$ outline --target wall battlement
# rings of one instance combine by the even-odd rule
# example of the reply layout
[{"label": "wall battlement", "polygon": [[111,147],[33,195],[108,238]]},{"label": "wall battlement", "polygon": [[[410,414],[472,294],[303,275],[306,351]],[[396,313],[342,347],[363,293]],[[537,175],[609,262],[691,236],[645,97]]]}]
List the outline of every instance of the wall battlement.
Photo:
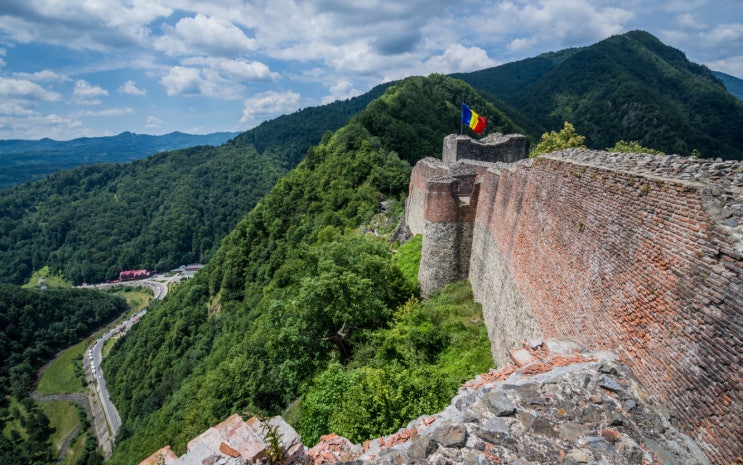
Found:
[{"label": "wall battlement", "polygon": [[[426,158],[417,165],[412,173],[407,217],[418,222],[411,232],[424,234],[420,276],[425,295],[451,281],[468,276],[476,299],[482,304],[494,358],[500,364],[505,362],[509,350],[532,338],[574,337],[590,347],[607,348],[617,353],[657,399],[674,408],[683,429],[694,438],[713,463],[732,463],[743,454],[743,382],[740,369],[743,364],[743,167],[740,162],[575,150],[568,150],[510,164],[493,164],[460,160],[454,164]],[[460,198],[471,184],[472,190],[464,206]]]},{"label": "wall battlement", "polygon": [[465,135],[450,135],[445,137],[442,156],[443,162],[455,162],[461,160],[475,160],[489,162],[505,162],[509,163],[517,161],[526,157],[527,149],[527,138],[520,134],[511,134],[505,135],[498,133],[493,133],[479,140],[473,139]]}]

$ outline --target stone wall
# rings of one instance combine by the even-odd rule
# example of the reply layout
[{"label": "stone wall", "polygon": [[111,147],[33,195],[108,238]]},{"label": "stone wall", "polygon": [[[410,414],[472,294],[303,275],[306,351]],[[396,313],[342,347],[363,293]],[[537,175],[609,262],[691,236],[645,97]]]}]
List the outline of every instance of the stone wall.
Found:
[{"label": "stone wall", "polygon": [[575,337],[591,347],[603,347],[616,351],[655,396],[675,409],[683,428],[692,435],[714,463],[731,463],[743,453],[743,383],[740,376],[743,363],[743,225],[743,174],[739,163],[579,151],[544,156],[510,169],[493,169],[482,176],[479,204],[475,221],[470,280],[488,321],[495,360],[504,360],[509,346],[540,334],[546,337]]},{"label": "stone wall", "polygon": [[423,296],[428,297],[430,293],[446,284],[464,279],[468,276],[474,219],[476,210],[479,187],[475,185],[475,172],[464,166],[458,166],[449,173],[428,180],[426,184],[424,206],[425,204],[423,241],[421,255],[421,264],[418,278]]},{"label": "stone wall", "polygon": [[489,162],[504,162],[511,163],[526,158],[527,154],[527,138],[520,134],[511,134],[505,135],[498,133],[493,133],[479,140],[473,139],[465,135],[450,135],[444,138],[442,161],[447,162],[454,162],[462,160],[473,160]]}]

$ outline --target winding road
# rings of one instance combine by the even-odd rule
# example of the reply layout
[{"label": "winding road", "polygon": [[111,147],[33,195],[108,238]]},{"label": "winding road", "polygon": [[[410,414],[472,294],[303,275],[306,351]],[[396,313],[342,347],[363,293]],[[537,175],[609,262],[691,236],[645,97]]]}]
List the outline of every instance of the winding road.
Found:
[{"label": "winding road", "polygon": [[[90,419],[99,443],[103,448],[104,458],[108,459],[112,453],[113,440],[118,432],[121,425],[121,420],[115,405],[111,402],[101,367],[103,346],[107,340],[119,333],[126,333],[146,312],[145,308],[107,332],[95,342],[93,346],[86,353],[87,357],[83,357],[83,366],[90,389],[87,394],[79,393],[42,395],[35,391],[29,394],[34,400],[42,402],[63,401],[71,401],[82,405]],[[152,288],[155,299],[162,300],[168,293],[168,284],[154,279],[163,279],[162,275],[147,279],[115,284],[101,284],[90,286],[103,289],[119,285],[125,285],[142,287],[146,286]],[[71,442],[79,432],[80,424],[65,439],[59,451],[57,464],[61,463]],[[38,374],[39,379],[51,363],[45,365]]]},{"label": "winding road", "polygon": [[[121,421],[118,411],[110,398],[101,366],[103,357],[102,352],[105,342],[112,337],[118,334],[124,334],[146,314],[146,309],[143,309],[115,327],[96,340],[94,344],[86,353],[83,364],[92,390],[91,400],[94,424],[99,443],[103,446],[105,459],[110,457],[114,440],[121,426]],[[162,300],[167,294],[168,288],[167,284],[154,279],[162,279],[162,275],[143,280],[129,281],[115,285],[147,286],[153,289],[155,299]],[[114,286],[107,284],[101,284],[94,287],[103,288]],[[102,423],[108,427],[98,427]],[[96,409],[98,401],[101,407]]]}]

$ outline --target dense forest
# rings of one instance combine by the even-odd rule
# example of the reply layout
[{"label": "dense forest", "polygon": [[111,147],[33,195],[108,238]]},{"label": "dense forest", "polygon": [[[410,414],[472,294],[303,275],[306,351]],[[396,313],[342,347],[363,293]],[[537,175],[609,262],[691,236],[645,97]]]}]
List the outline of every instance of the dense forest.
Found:
[{"label": "dense forest", "polygon": [[[48,441],[51,431],[49,420],[28,396],[38,369],[59,351],[82,340],[96,329],[126,311],[128,307],[124,298],[98,291],[85,289],[27,289],[0,283],[0,431],[6,432],[6,424],[17,421],[24,434],[20,434],[17,427],[9,429],[11,435],[0,434],[0,464],[41,464],[53,462],[55,458]],[[19,405],[9,406],[10,395]]]},{"label": "dense forest", "polygon": [[589,47],[564,50],[476,72],[455,75],[481,90],[494,95],[540,128],[540,132],[561,128],[565,121],[572,122],[578,133],[586,135],[586,144],[589,148],[602,149],[609,147],[619,140],[637,141],[642,145],[668,153],[688,155],[696,150],[708,158],[743,159],[743,103],[728,92],[721,81],[707,68],[688,61],[683,52],[665,45],[652,35],[642,31],[634,31],[611,37]]},{"label": "dense forest", "polygon": [[[428,78],[410,78],[394,85],[334,135],[325,137],[296,168],[284,176],[228,236],[209,264],[192,279],[175,290],[114,348],[104,364],[112,394],[124,421],[112,463],[136,463],[166,443],[182,454],[187,440],[234,412],[285,413],[308,442],[330,429],[356,440],[391,431],[420,414],[442,408],[463,381],[490,366],[488,338],[466,282],[423,304],[418,299],[416,267],[421,241],[410,241],[393,254],[388,240],[363,231],[389,232],[403,212],[399,202],[406,191],[411,163],[439,151],[443,136],[459,129],[460,101],[469,101],[490,118],[489,130],[512,132],[520,129],[463,82],[435,74]],[[386,214],[379,213],[381,199],[397,200],[397,208]]]},{"label": "dense forest", "polygon": [[0,282],[24,284],[34,271],[48,265],[52,273],[62,275],[75,284],[104,281],[116,277],[120,270],[134,268],[167,270],[186,263],[208,261],[221,240],[273,185],[279,177],[301,160],[310,146],[317,143],[325,132],[335,130],[382,92],[384,85],[361,97],[305,110],[265,123],[219,147],[203,146],[158,154],[126,164],[102,164],[54,173],[42,181],[24,184],[0,191]]}]

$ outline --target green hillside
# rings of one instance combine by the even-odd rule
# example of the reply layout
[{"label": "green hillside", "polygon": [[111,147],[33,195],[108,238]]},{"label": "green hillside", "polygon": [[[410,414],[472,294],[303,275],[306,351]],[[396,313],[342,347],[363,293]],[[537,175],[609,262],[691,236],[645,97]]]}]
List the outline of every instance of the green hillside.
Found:
[{"label": "green hillside", "polygon": [[704,156],[743,160],[743,104],[729,93],[718,79],[705,67],[689,62],[681,51],[668,47],[646,32],[634,31],[610,38],[588,47],[567,50],[472,73],[456,75],[474,86],[501,99],[544,131],[560,129],[565,121],[571,122],[579,133],[586,136],[586,146],[603,149],[622,139],[639,141],[641,145],[671,153],[687,155],[696,149]]},{"label": "green hillside", "polygon": [[0,282],[25,283],[33,272],[48,265],[53,273],[62,275],[74,283],[103,281],[117,277],[120,270],[134,268],[167,270],[185,263],[209,260],[221,240],[287,170],[296,165],[325,132],[335,130],[382,92],[386,86],[381,86],[360,97],[319,107],[307,109],[264,123],[219,147],[203,146],[163,153],[126,164],[102,164],[57,172],[42,180],[0,191]]},{"label": "green hillside", "polygon": [[[409,78],[395,85],[342,128],[310,151],[305,159],[270,191],[227,237],[211,262],[193,279],[178,288],[115,346],[105,365],[111,392],[125,422],[112,463],[136,463],[166,443],[182,453],[186,442],[210,425],[233,413],[252,409],[277,414],[304,394],[308,399],[289,413],[308,442],[329,425],[355,439],[394,430],[421,413],[443,407],[462,381],[491,365],[487,337],[466,283],[427,306],[410,299],[418,293],[414,275],[406,277],[394,259],[387,241],[358,231],[361,225],[387,224],[378,204],[384,198],[398,199],[406,193],[411,163],[438,152],[444,136],[459,129],[461,100],[469,101],[492,121],[491,132],[520,130],[462,81],[435,75],[428,78]],[[331,416],[332,405],[317,399],[368,407]],[[406,395],[390,398],[381,393],[382,386]],[[399,218],[401,206],[396,211],[387,233]],[[348,387],[339,393],[337,383]],[[388,414],[374,416],[380,408]]]}]

